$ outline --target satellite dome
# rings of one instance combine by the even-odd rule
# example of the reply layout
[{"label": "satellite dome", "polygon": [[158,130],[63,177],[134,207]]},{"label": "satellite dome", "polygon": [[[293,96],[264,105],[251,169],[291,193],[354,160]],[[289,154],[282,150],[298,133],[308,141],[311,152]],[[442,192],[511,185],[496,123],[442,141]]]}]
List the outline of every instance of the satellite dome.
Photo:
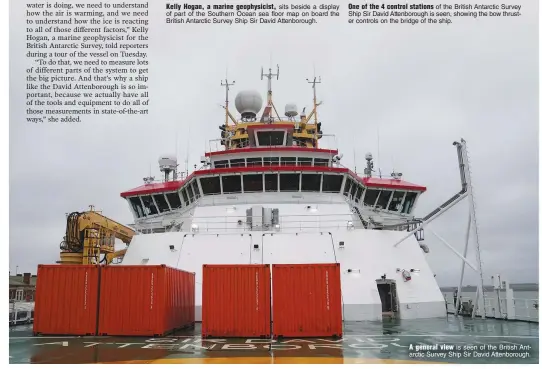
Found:
[{"label": "satellite dome", "polygon": [[294,117],[298,115],[298,110],[296,105],[292,103],[288,104],[286,104],[285,109],[285,115],[288,117]]},{"label": "satellite dome", "polygon": [[241,115],[242,119],[254,119],[259,111],[261,110],[263,103],[262,97],[257,91],[253,90],[246,90],[238,93],[235,99],[235,106],[237,110]]},{"label": "satellite dome", "polygon": [[158,160],[161,171],[162,170],[166,169],[167,170],[171,170],[176,168],[177,164],[177,159],[175,155],[161,155]]}]

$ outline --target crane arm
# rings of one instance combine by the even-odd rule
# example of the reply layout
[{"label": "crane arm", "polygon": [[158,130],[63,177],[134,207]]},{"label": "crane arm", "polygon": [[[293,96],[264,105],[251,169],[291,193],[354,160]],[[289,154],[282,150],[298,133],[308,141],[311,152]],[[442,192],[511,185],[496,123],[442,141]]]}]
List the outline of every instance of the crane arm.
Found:
[{"label": "crane arm", "polygon": [[126,247],[125,249],[119,250],[112,253],[110,253],[106,254],[105,259],[105,263],[106,265],[110,265],[115,258],[123,258],[127,250]]},{"label": "crane arm", "polygon": [[94,231],[99,237],[108,238],[117,238],[128,245],[135,234],[135,231],[96,212],[91,210],[83,213],[73,212],[68,215],[67,222],[65,240],[61,245],[61,249],[69,251],[77,252],[82,250],[84,246],[85,231]]}]

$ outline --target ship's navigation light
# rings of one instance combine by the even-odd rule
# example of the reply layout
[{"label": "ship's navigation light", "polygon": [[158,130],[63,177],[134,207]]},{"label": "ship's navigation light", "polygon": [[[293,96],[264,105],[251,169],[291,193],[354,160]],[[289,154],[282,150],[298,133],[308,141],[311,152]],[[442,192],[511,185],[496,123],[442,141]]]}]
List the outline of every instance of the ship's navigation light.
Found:
[{"label": "ship's navigation light", "polygon": [[353,228],[353,222],[351,221],[347,221],[347,229],[349,229]]},{"label": "ship's navigation light", "polygon": [[411,280],[411,276],[410,274],[407,270],[403,270],[402,273],[403,278],[405,282]]},{"label": "ship's navigation light", "polygon": [[194,232],[194,233],[199,231],[199,226],[196,224],[192,224],[191,227],[192,232]]},{"label": "ship's navigation light", "polygon": [[279,231],[280,229],[280,224],[276,223],[278,224],[275,224],[275,230]]}]

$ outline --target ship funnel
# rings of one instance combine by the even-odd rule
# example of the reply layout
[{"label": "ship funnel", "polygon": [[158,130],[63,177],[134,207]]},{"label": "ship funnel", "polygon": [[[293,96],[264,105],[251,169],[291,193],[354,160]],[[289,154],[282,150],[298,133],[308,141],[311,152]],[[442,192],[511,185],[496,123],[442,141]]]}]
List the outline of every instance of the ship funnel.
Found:
[{"label": "ship funnel", "polygon": [[252,120],[256,119],[256,116],[261,109],[263,105],[263,101],[261,95],[257,91],[253,90],[246,90],[238,93],[235,99],[235,106],[238,112],[240,113],[243,120]]},{"label": "ship funnel", "polygon": [[160,171],[164,173],[165,175],[165,182],[169,181],[169,174],[173,172],[173,180],[176,180],[177,158],[173,155],[163,155],[158,159]]}]

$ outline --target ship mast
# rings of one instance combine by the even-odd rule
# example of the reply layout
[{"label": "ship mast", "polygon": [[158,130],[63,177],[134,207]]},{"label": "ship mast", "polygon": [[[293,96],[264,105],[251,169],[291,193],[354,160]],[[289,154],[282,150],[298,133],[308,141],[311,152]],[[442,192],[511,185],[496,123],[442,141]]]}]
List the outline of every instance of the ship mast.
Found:
[{"label": "ship mast", "polygon": [[231,83],[229,83],[227,77],[224,84],[221,80],[221,86],[225,87],[226,92],[225,103],[225,126],[228,127],[229,117],[229,87],[234,85],[235,84],[235,80]]},{"label": "ship mast", "polygon": [[317,107],[321,103],[317,103],[316,92],[316,84],[322,83],[321,82],[321,77],[318,77],[318,82],[316,76],[314,76],[312,81],[310,81],[307,77],[307,83],[312,84],[313,92],[313,110],[309,116],[306,120],[307,124],[312,115],[314,115],[314,123],[315,127],[314,132],[314,145],[317,149],[318,145],[318,130],[319,132],[318,126],[317,111]]},{"label": "ship mast", "polygon": [[[265,76],[268,80],[267,106],[265,108],[261,118],[261,122],[268,121],[268,123],[272,123],[272,110],[274,109],[274,105],[272,99],[272,84],[271,82],[272,78],[276,76],[278,81],[279,75],[279,66],[277,63],[277,73],[273,75],[271,67],[269,68],[269,72],[266,74],[263,73],[263,66],[261,72],[261,80]],[[277,115],[278,117],[278,112]]]}]

